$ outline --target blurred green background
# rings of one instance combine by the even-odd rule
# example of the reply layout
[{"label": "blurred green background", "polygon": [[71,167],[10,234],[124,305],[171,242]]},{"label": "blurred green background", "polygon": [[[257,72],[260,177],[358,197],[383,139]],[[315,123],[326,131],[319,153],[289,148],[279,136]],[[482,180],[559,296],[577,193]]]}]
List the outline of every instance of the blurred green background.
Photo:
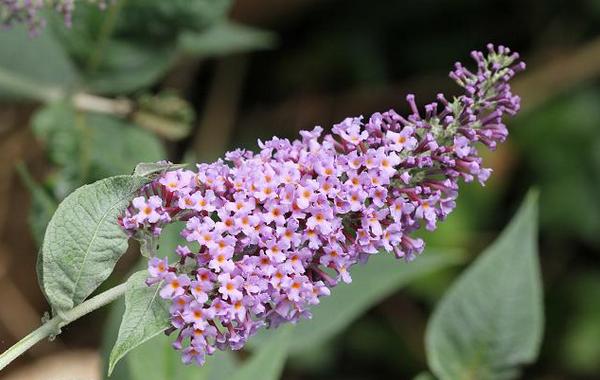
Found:
[{"label": "blurred green background", "polygon": [[[37,286],[33,268],[43,230],[57,203],[76,187],[110,175],[129,173],[137,162],[167,159],[174,161],[210,161],[234,147],[256,148],[256,138],[295,137],[298,131],[320,124],[326,128],[345,117],[390,109],[406,112],[405,93],[414,92],[421,105],[432,100],[439,91],[452,95],[459,90],[446,76],[456,59],[470,64],[469,52],[491,42],[504,44],[521,53],[529,68],[514,81],[514,89],[523,99],[522,113],[507,123],[512,133],[508,142],[485,158],[495,172],[487,186],[464,185],[456,211],[427,240],[430,247],[460,256],[459,263],[414,281],[372,307],[343,332],[327,342],[290,358],[283,379],[410,379],[426,368],[423,337],[430,311],[455,277],[502,229],[530,187],[540,189],[540,253],[545,291],[546,325],[541,356],[537,363],[525,369],[524,379],[600,379],[600,74],[600,0],[419,1],[263,0],[226,1],[222,0],[119,0],[104,11],[78,1],[71,30],[56,15],[48,14],[48,27],[34,40],[21,28],[0,32],[0,300],[0,351],[35,327],[47,306]],[[107,310],[76,321],[55,341],[35,348],[1,376],[18,376],[23,371],[51,365],[53,356],[64,366],[85,366],[84,378],[100,378],[98,351]],[[118,267],[111,281],[120,282],[136,262],[135,246]]]}]

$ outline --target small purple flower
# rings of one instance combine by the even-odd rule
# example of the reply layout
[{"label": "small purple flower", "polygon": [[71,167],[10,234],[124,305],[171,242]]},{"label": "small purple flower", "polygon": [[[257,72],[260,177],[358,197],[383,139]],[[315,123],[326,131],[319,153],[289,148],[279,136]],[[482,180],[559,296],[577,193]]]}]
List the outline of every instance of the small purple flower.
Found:
[{"label": "small purple flower", "polygon": [[183,349],[182,355],[182,359],[183,363],[187,364],[194,363],[201,366],[205,363],[205,355],[204,351],[200,350],[195,344]]},{"label": "small purple flower", "polygon": [[218,276],[218,280],[221,285],[218,290],[221,294],[224,300],[230,299],[230,300],[234,301],[242,299],[243,295],[241,291],[243,280],[240,276],[236,276],[232,278],[229,273],[224,273]]},{"label": "small purple flower", "polygon": [[306,226],[310,229],[317,229],[323,234],[329,234],[333,229],[331,221],[333,217],[333,211],[329,208],[319,207],[321,208],[313,208],[311,211],[312,216],[308,218],[306,222]]},{"label": "small purple flower", "polygon": [[191,188],[194,175],[188,171],[180,170],[172,171],[166,173],[160,178],[159,183],[163,185],[167,191],[184,193],[189,191]]},{"label": "small purple flower", "polygon": [[435,228],[438,217],[439,212],[437,208],[437,204],[439,200],[439,196],[431,196],[426,199],[421,200],[415,211],[415,217],[419,219],[425,219],[427,222],[427,228],[430,230],[436,229]]},{"label": "small purple flower", "polygon": [[164,275],[164,280],[166,285],[161,289],[160,294],[161,297],[167,299],[172,299],[180,296],[185,293],[185,287],[190,286],[190,281],[187,275],[183,274],[177,276],[176,274],[169,272],[165,277]]},{"label": "small purple flower", "polygon": [[155,223],[159,221],[162,215],[159,212],[162,205],[162,199],[159,197],[154,195],[147,199],[143,196],[134,198],[132,204],[138,211],[137,215],[135,215],[135,219],[139,224],[143,224],[146,222],[151,223]]},{"label": "small purple flower", "polygon": [[332,132],[340,135],[342,139],[354,145],[357,145],[361,142],[367,139],[369,135],[367,131],[361,131],[362,125],[361,118],[347,118],[339,124],[333,125]]},{"label": "small purple flower", "polygon": [[215,314],[214,311],[211,307],[205,308],[203,304],[197,301],[191,301],[185,308],[182,314],[183,318],[186,323],[192,324],[195,329],[204,329],[209,326],[208,321],[213,318]]},{"label": "small purple flower", "polygon": [[331,245],[323,247],[324,253],[320,258],[320,262],[323,266],[328,267],[331,265],[338,266],[342,264],[344,259],[343,260],[344,253],[340,245],[336,243],[331,244]]},{"label": "small purple flower", "polygon": [[379,170],[383,173],[389,178],[393,177],[397,170],[396,167],[400,164],[401,160],[398,155],[394,152],[390,152],[386,155],[384,154],[380,157],[379,164]]},{"label": "small purple flower", "polygon": [[386,132],[386,138],[389,143],[390,148],[397,152],[401,152],[406,150],[411,151],[415,149],[417,145],[417,139],[413,136],[414,132],[414,127],[408,126],[404,128],[399,133],[391,131]]},{"label": "small purple flower", "polygon": [[264,252],[269,257],[272,262],[279,263],[285,261],[286,257],[286,253],[289,247],[285,241],[278,241],[274,239],[270,239],[265,244],[266,248]]},{"label": "small purple flower", "polygon": [[148,271],[151,277],[162,279],[167,275],[169,267],[168,262],[168,258],[160,259],[154,256],[149,262]]},{"label": "small purple flower", "polygon": [[300,209],[306,209],[311,203],[315,197],[314,188],[315,187],[311,181],[308,186],[299,186],[296,191],[297,195],[296,203]]},{"label": "small purple flower", "polygon": [[277,200],[271,200],[265,203],[265,211],[262,215],[264,223],[271,224],[269,223],[273,222],[278,226],[282,226],[285,224],[286,220],[284,215],[288,212],[289,208],[285,205],[280,204]]},{"label": "small purple flower", "polygon": [[202,304],[208,301],[208,291],[212,290],[212,286],[206,286],[206,283],[201,281],[192,281],[190,284],[190,291],[196,301]]}]

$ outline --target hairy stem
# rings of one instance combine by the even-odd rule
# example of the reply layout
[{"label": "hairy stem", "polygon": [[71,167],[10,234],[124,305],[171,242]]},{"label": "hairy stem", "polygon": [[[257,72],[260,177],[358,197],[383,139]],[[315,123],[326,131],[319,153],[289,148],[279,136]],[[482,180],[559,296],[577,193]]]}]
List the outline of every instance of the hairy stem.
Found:
[{"label": "hairy stem", "polygon": [[57,335],[62,327],[99,308],[110,303],[123,295],[127,287],[125,282],[104,292],[76,306],[72,309],[54,317],[22,339],[0,355],[0,370],[1,370],[37,343],[50,336]]}]

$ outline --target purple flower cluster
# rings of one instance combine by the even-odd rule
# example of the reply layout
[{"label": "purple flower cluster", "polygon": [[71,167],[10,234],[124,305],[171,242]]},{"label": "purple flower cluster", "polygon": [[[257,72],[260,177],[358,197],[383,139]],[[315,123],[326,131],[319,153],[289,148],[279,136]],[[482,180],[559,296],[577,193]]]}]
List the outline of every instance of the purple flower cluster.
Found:
[{"label": "purple flower cluster", "polygon": [[5,28],[13,26],[15,24],[23,23],[27,25],[31,34],[36,34],[39,29],[45,27],[45,21],[39,14],[44,7],[44,0],[0,0],[0,25]]},{"label": "purple flower cluster", "polygon": [[[54,9],[63,16],[65,24],[70,28],[72,21],[72,14],[74,10],[75,0],[0,0],[0,24],[4,27],[10,27],[16,24],[26,24],[31,35],[37,35],[41,29],[45,28],[46,21],[41,14],[44,8],[49,7]],[[97,2],[101,8],[105,6],[104,0],[101,0]]]},{"label": "purple flower cluster", "polygon": [[149,284],[161,283],[160,297],[170,300],[171,330],[180,330],[173,347],[183,351],[183,361],[201,363],[217,349],[240,349],[251,335],[262,325],[275,326],[310,316],[309,307],[318,303],[339,281],[351,282],[350,267],[381,251],[393,252],[396,257],[410,260],[423,251],[424,242],[411,234],[421,227],[431,230],[454,209],[459,180],[485,182],[492,171],[482,166],[475,144],[480,142],[492,149],[508,135],[502,120],[504,114],[514,115],[519,110],[519,98],[511,93],[508,81],[525,66],[508,48],[490,46],[487,56],[479,52],[471,53],[477,64],[477,71],[471,72],[458,63],[450,75],[466,92],[451,102],[440,94],[437,102],[426,105],[422,113],[411,94],[406,98],[412,111],[406,118],[393,111],[372,114],[368,119],[348,118],[333,126],[330,134],[323,134],[322,127],[300,132],[301,140],[274,139],[259,143],[259,153],[240,150],[227,153],[224,159],[211,164],[197,164],[197,171],[179,170],[164,173],[144,187],[120,219],[121,226],[133,236],[158,236],[165,224],[177,220],[186,222],[182,234],[189,244],[177,248],[178,261],[169,263],[167,258],[152,257],[149,263]]}]

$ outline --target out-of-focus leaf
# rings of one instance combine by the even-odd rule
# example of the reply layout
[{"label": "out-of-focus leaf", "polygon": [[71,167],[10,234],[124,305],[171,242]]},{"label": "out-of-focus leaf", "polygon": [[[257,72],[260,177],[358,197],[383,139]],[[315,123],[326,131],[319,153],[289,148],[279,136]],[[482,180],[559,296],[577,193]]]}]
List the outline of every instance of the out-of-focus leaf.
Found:
[{"label": "out-of-focus leaf", "polygon": [[276,42],[276,38],[272,33],[255,28],[227,21],[223,21],[202,32],[189,31],[182,34],[179,41],[179,45],[183,51],[189,54],[205,57],[210,56],[216,56],[242,52],[251,50],[272,48]]},{"label": "out-of-focus leaf", "polygon": [[530,363],[537,357],[542,337],[543,323],[542,291],[537,251],[537,193],[531,192],[517,214],[496,242],[479,257],[454,284],[437,307],[428,326],[426,337],[428,363],[433,373],[442,380],[483,379],[512,379],[518,376],[520,365]]},{"label": "out-of-focus leaf", "polygon": [[59,314],[83,302],[111,273],[116,262],[128,247],[126,234],[118,223],[117,218],[134,194],[147,180],[143,177],[119,176],[105,179],[80,188],[66,198],[58,207],[47,227],[42,247],[43,289],[54,311]]},{"label": "out-of-focus leaf", "polygon": [[202,31],[225,17],[232,4],[231,0],[172,0],[168,1],[160,0],[127,0],[117,27],[117,35],[134,36],[139,39],[145,39],[163,41],[173,41],[180,32],[187,30]]},{"label": "out-of-focus leaf", "polygon": [[181,360],[181,352],[174,350],[171,345],[174,337],[168,337],[164,335],[159,335],[130,352],[123,360],[128,367],[129,377],[122,380],[162,380],[166,379],[189,380],[216,380],[229,379],[232,372],[236,370],[237,365],[237,361],[232,353],[228,351],[218,351],[212,356],[207,357],[206,363],[201,367],[194,365],[184,365]]},{"label": "out-of-focus leaf", "polygon": [[416,380],[436,380],[430,373],[426,372],[423,372],[419,374],[413,379]]},{"label": "out-of-focus leaf", "polygon": [[83,74],[85,86],[94,92],[106,94],[119,94],[128,93],[147,88],[153,84],[163,75],[173,63],[178,53],[177,42],[179,35],[185,31],[201,32],[224,18],[231,5],[229,0],[130,0],[109,5],[107,11],[101,11],[96,4],[80,4],[76,7],[71,30],[66,29],[58,16],[51,17],[52,28],[59,36],[62,43],[73,57]]},{"label": "out-of-focus leaf", "polygon": [[[351,272],[353,281],[349,284],[341,284],[332,290],[331,296],[321,298],[321,303],[312,308],[313,317],[309,320],[303,320],[298,323],[291,339],[289,350],[293,353],[309,349],[331,338],[340,332],[371,307],[403,286],[415,279],[456,263],[456,257],[449,253],[440,253],[429,251],[412,262],[406,263],[395,259],[391,253],[381,253],[370,258],[368,264],[355,266]],[[265,330],[249,340],[253,347],[260,347],[264,342],[265,337],[271,334],[270,330]]]},{"label": "out-of-focus leaf", "polygon": [[55,39],[52,33],[48,31],[35,38],[30,37],[26,28],[21,25],[8,30],[3,30],[0,34],[0,98],[32,99],[37,100],[44,98],[47,94],[36,95],[43,91],[54,89],[64,90],[73,86],[78,80],[77,71],[62,47]]},{"label": "out-of-focus leaf", "polygon": [[230,379],[239,367],[239,361],[234,353],[230,351],[218,351],[211,357],[207,358],[205,366],[208,370],[207,380],[215,380]]},{"label": "out-of-focus leaf", "polygon": [[46,228],[48,223],[51,219],[57,207],[56,200],[41,186],[33,179],[24,164],[21,163],[17,165],[17,170],[21,179],[28,190],[31,197],[31,207],[29,213],[29,222],[33,236],[38,246],[41,246]]},{"label": "out-of-focus leaf", "polygon": [[56,170],[52,174],[48,182],[52,184],[55,197],[61,199],[79,186],[107,177],[122,174],[129,174],[139,162],[150,162],[164,159],[166,154],[162,145],[156,136],[125,121],[109,115],[80,113],[76,112],[70,104],[59,102],[45,107],[35,115],[32,125],[34,133],[44,144],[49,157]]},{"label": "out-of-focus leaf", "polygon": [[72,28],[65,28],[62,19],[56,15],[49,15],[48,19],[52,30],[70,55],[80,70],[83,82],[83,86],[92,92],[106,94],[121,94],[145,88],[151,85],[166,71],[173,60],[176,53],[168,44],[161,43],[150,38],[146,39],[138,39],[121,36],[118,30],[110,30],[110,24],[115,22],[114,18],[119,18],[119,11],[127,7],[127,2],[116,2],[110,5],[106,11],[100,10],[96,4],[87,4],[83,2],[76,6]]},{"label": "out-of-focus leaf", "polygon": [[576,236],[596,245],[600,244],[600,199],[598,195],[600,191],[600,129],[600,91],[585,89],[583,91],[556,99],[517,120],[518,127],[514,129],[514,140],[523,150],[522,158],[528,171],[528,181],[537,183],[544,190],[540,196],[540,222],[543,229],[551,229],[555,236]]},{"label": "out-of-focus leaf", "polygon": [[564,341],[560,346],[559,355],[564,366],[575,373],[592,377],[600,371],[600,326],[600,272],[596,270],[577,274],[579,276],[565,280],[567,300],[561,300],[560,308],[568,308],[569,312],[565,317],[568,321],[564,333]]},{"label": "out-of-focus leaf", "polygon": [[66,103],[62,102],[57,102],[49,105],[43,108],[35,114],[31,125],[35,135],[51,148],[48,152],[51,160],[54,164],[64,165],[76,156],[77,145],[79,139],[75,132],[74,111],[72,107]]},{"label": "out-of-focus leaf", "polygon": [[[332,369],[335,365],[340,346],[338,341],[333,340],[329,340],[311,348],[310,350],[298,351],[294,353],[289,358],[286,364],[293,371],[300,371],[303,373],[321,373]],[[344,352],[348,349],[344,348]]]},{"label": "out-of-focus leaf", "polygon": [[158,335],[164,332],[169,326],[169,304],[158,295],[162,282],[147,287],[145,281],[148,276],[147,270],[143,270],[133,274],[127,281],[127,291],[125,295],[125,310],[119,330],[118,336],[110,355],[108,373],[110,374],[119,360],[123,358],[126,354],[138,346]]},{"label": "out-of-focus leaf", "polygon": [[86,86],[95,92],[103,94],[117,94],[128,93],[148,87],[157,81],[167,70],[174,60],[176,51],[171,46],[154,45],[147,43],[139,43],[116,40],[111,40],[107,44],[103,59],[98,69],[85,74]]},{"label": "out-of-focus leaf", "polygon": [[[397,373],[411,373],[420,370],[424,367],[422,358],[416,355],[412,348],[420,349],[423,335],[423,325],[419,326],[414,314],[410,310],[410,305],[407,309],[409,315],[401,315],[400,309],[404,310],[401,305],[394,306],[394,300],[400,300],[405,297],[393,297],[391,301],[386,301],[383,307],[377,309],[376,313],[364,315],[344,331],[343,335],[334,345],[339,347],[342,343],[344,347],[343,353],[349,357],[360,358],[367,363],[375,363],[386,372]],[[410,302],[408,298],[400,303]]]},{"label": "out-of-focus leaf", "polygon": [[281,374],[287,357],[288,348],[292,338],[293,325],[285,325],[278,328],[275,334],[272,335],[268,341],[264,342],[242,366],[229,378],[232,380],[277,380]]},{"label": "out-of-focus leaf", "polygon": [[84,183],[84,174],[89,163],[88,157],[82,156],[82,145],[85,138],[85,131],[81,124],[77,121],[75,112],[71,106],[64,102],[50,103],[34,115],[31,125],[32,130],[38,139],[43,143],[49,160],[56,169],[52,175],[51,182],[55,197],[61,199]]},{"label": "out-of-focus leaf", "polygon": [[167,157],[161,142],[153,134],[127,122],[111,116],[96,114],[88,114],[85,119],[85,123],[88,129],[90,166],[89,176],[91,180],[121,174],[128,174],[140,162],[149,162],[162,160]]}]

